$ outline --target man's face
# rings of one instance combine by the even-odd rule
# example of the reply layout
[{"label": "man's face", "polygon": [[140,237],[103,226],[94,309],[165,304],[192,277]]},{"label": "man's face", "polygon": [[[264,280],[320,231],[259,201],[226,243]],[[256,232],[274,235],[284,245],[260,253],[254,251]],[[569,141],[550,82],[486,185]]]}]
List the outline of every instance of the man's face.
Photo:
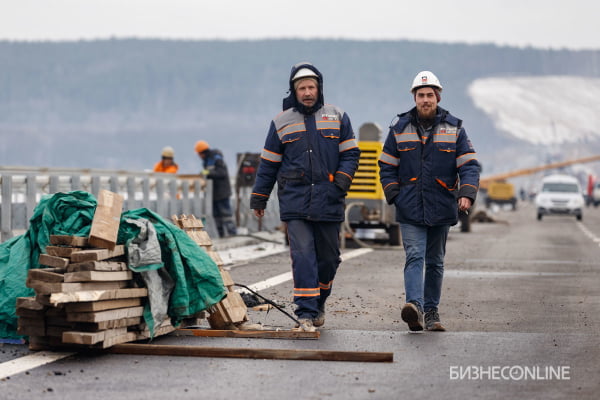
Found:
[{"label": "man's face", "polygon": [[417,109],[418,115],[420,118],[429,119],[433,118],[436,113],[437,104],[438,104],[436,95],[434,89],[429,87],[418,88],[415,94],[415,101]]},{"label": "man's face", "polygon": [[296,97],[298,101],[307,107],[312,107],[317,102],[318,94],[318,89],[317,85],[313,79],[303,79],[297,84],[296,93]]}]

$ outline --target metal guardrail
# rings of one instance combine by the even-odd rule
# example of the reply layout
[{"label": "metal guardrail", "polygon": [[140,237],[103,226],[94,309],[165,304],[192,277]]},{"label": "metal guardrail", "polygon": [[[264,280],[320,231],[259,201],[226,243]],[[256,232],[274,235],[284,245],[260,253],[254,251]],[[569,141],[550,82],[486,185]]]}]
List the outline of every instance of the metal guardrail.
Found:
[{"label": "metal guardrail", "polygon": [[[192,214],[204,221],[209,235],[214,238],[218,237],[212,216],[212,182],[188,175],[182,176],[159,173],[131,172],[115,170],[9,167],[0,167],[0,241],[4,241],[28,229],[33,212],[43,195],[80,190],[86,191],[96,196],[102,188],[121,194],[124,198],[123,210],[147,208],[168,219],[173,215]],[[238,205],[237,214],[242,216],[237,223],[244,224],[247,232],[275,229],[279,224],[276,201],[271,200],[267,213],[260,226],[247,206],[249,202],[249,191],[242,191],[232,202],[233,206]]]}]

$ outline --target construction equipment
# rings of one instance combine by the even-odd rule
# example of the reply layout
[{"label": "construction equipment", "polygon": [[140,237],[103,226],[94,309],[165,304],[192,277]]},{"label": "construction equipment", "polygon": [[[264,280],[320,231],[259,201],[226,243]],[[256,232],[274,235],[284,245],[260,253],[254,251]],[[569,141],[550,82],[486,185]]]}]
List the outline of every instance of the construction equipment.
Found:
[{"label": "construction equipment", "polygon": [[510,204],[513,211],[516,210],[517,200],[515,193],[514,185],[510,183],[505,180],[497,180],[489,183],[487,191],[487,196],[485,200],[486,207],[489,208],[493,204]]},{"label": "construction equipment", "polygon": [[346,219],[344,231],[361,246],[370,246],[362,240],[371,240],[396,245],[400,245],[400,232],[399,225],[395,220],[395,211],[393,207],[387,204],[379,179],[379,168],[378,161],[384,145],[381,141],[382,129],[378,124],[369,122],[362,125],[359,129],[359,147],[361,151],[359,166],[347,195],[346,204]]}]

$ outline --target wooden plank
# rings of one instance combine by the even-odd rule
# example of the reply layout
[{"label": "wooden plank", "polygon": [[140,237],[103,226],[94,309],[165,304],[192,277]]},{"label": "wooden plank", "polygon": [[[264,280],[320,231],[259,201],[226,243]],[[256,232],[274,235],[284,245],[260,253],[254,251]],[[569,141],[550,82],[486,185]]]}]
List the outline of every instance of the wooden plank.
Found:
[{"label": "wooden plank", "polygon": [[98,201],[92,222],[88,241],[91,246],[99,247],[109,249],[114,249],[117,239],[121,213],[123,206],[123,197],[119,194],[104,189],[99,191],[97,198]]},{"label": "wooden plank", "polygon": [[41,303],[37,301],[36,297],[18,297],[16,300],[16,306],[17,308],[33,310],[44,310],[45,306]]},{"label": "wooden plank", "polygon": [[125,318],[113,320],[97,322],[93,323],[87,323],[77,322],[76,325],[77,330],[84,331],[97,331],[109,329],[125,327],[138,325],[143,322],[141,317],[134,317],[130,318]]},{"label": "wooden plank", "polygon": [[61,245],[79,247],[88,247],[88,241],[87,237],[74,236],[64,235],[50,235],[50,245]]},{"label": "wooden plank", "polygon": [[33,319],[44,318],[45,314],[45,310],[32,310],[24,308],[21,308],[17,307],[16,310],[16,315],[19,317],[29,318]]},{"label": "wooden plank", "polygon": [[79,312],[91,312],[122,308],[138,306],[142,305],[141,304],[141,298],[131,298],[127,299],[123,299],[107,300],[100,301],[86,302],[66,303],[65,308],[66,312],[70,313]]},{"label": "wooden plank", "polygon": [[72,263],[67,266],[67,272],[90,271],[124,271],[128,270],[126,262],[108,261],[85,261],[87,262]]},{"label": "wooden plank", "polygon": [[74,292],[99,290],[97,291],[116,289],[124,288],[130,282],[126,281],[106,282],[74,282],[66,283],[56,282],[48,283],[50,282],[32,281],[28,279],[26,282],[26,286],[35,290],[37,294],[67,293]]},{"label": "wooden plank", "polygon": [[369,352],[322,350],[276,349],[244,348],[227,348],[147,344],[128,343],[113,346],[109,351],[110,353],[121,354],[150,355],[184,356],[195,357],[214,357],[237,358],[264,359],[297,360],[336,361],[371,362],[393,362],[393,353],[383,352]]},{"label": "wooden plank", "polygon": [[105,339],[104,341],[93,346],[92,347],[105,349],[111,347],[115,345],[119,345],[136,340],[136,332],[127,332],[125,334]]},{"label": "wooden plank", "polygon": [[125,289],[109,290],[80,291],[69,293],[52,293],[47,302],[54,305],[64,303],[94,301],[118,299],[137,297],[146,297],[148,293],[146,288],[123,288]]},{"label": "wooden plank", "polygon": [[242,330],[227,330],[205,329],[195,329],[185,328],[175,330],[174,335],[179,336],[215,337],[244,338],[258,338],[293,339],[317,339],[321,336],[319,331],[311,332],[288,330],[250,330],[246,331]]},{"label": "wooden plank", "polygon": [[213,244],[208,232],[204,231],[186,231],[188,235],[192,238],[197,245],[209,247]]},{"label": "wooden plank", "polygon": [[127,328],[123,327],[95,332],[67,331],[62,333],[62,340],[64,343],[68,343],[90,345],[98,343],[115,336],[121,336],[127,333]]},{"label": "wooden plank", "polygon": [[46,253],[51,256],[70,258],[72,254],[78,251],[82,250],[83,249],[79,247],[63,246],[56,246],[48,245],[45,249]]},{"label": "wooden plank", "polygon": [[44,282],[64,282],[64,276],[62,273],[58,273],[56,268],[42,268],[38,269],[28,269],[28,280]]},{"label": "wooden plank", "polygon": [[234,285],[234,282],[229,273],[229,272],[222,269],[220,269],[220,271],[224,286],[226,287],[230,287]]},{"label": "wooden plank", "polygon": [[211,258],[218,266],[222,266],[225,264],[221,258],[218,252],[217,252],[213,250],[206,250],[207,253]]},{"label": "wooden plank", "polygon": [[123,245],[116,245],[112,250],[108,249],[89,249],[74,253],[71,258],[71,261],[78,263],[78,262],[91,261],[99,261],[108,259],[120,256],[125,254],[124,247]]},{"label": "wooden plank", "polygon": [[39,258],[38,260],[39,264],[48,266],[53,267],[62,268],[66,268],[68,265],[70,261],[68,258],[53,256],[52,256],[48,254],[40,254]]},{"label": "wooden plank", "polygon": [[[176,328],[172,326],[170,322],[167,324],[163,324],[154,330],[154,337],[156,337],[168,334],[176,330]],[[136,341],[141,340],[150,339],[151,337],[149,329],[146,326],[144,330],[139,331],[135,331],[136,335]]]},{"label": "wooden plank", "polygon": [[74,322],[98,322],[118,319],[135,317],[142,316],[144,307],[139,306],[137,307],[133,307],[110,310],[94,312],[84,313],[67,313],[67,320]]},{"label": "wooden plank", "polygon": [[115,281],[127,281],[132,279],[133,275],[132,271],[77,271],[79,272],[64,273],[64,282],[88,282],[92,281],[96,282]]}]

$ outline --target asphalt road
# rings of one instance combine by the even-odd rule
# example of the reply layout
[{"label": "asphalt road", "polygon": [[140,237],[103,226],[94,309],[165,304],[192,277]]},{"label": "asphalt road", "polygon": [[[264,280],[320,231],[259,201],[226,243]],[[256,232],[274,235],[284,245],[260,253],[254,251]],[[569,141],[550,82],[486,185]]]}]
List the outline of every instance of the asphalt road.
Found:
[{"label": "asphalt road", "polygon": [[[318,340],[241,339],[180,337],[159,337],[154,343],[223,347],[394,352],[394,363],[266,360],[99,354],[77,354],[5,378],[0,381],[0,399],[163,399],[171,397],[179,399],[308,399],[495,398],[596,399],[600,388],[598,373],[600,348],[600,208],[586,208],[582,222],[566,216],[549,216],[537,222],[532,204],[520,203],[517,211],[500,210],[493,214],[496,223],[475,223],[471,234],[451,230],[447,248],[446,268],[440,314],[448,332],[409,333],[399,317],[404,297],[402,274],[404,258],[401,248],[368,250],[345,249],[343,262],[336,278],[325,325]],[[266,244],[246,251],[269,256],[235,261],[235,249],[222,250],[233,260],[229,270],[236,282],[251,285],[290,272],[288,253],[274,251]],[[290,328],[294,323],[279,312],[248,311],[251,321],[274,327]],[[291,297],[292,283],[288,280],[259,292],[292,311]],[[24,345],[3,345],[0,350],[0,368],[28,353]]]}]

